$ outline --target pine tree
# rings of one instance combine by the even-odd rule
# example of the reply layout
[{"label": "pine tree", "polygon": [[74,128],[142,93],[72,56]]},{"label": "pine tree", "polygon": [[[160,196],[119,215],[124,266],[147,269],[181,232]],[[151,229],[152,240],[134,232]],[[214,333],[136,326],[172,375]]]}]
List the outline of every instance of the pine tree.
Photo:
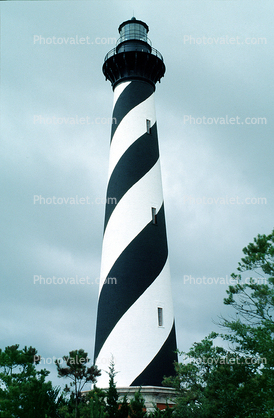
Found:
[{"label": "pine tree", "polygon": [[35,365],[39,363],[40,359],[35,348],[31,347],[20,350],[18,344],[6,347],[4,351],[0,350],[0,414],[1,418],[9,418],[13,417],[28,418],[45,418],[47,415],[53,418],[57,417],[56,412],[58,400],[59,388],[53,388],[51,382],[45,382],[49,372],[45,368],[37,372]]},{"label": "pine tree", "polygon": [[126,393],[123,398],[122,402],[118,411],[118,417],[121,418],[128,418],[129,412],[129,403],[128,398]]},{"label": "pine tree", "polygon": [[130,402],[130,417],[133,418],[142,418],[146,417],[145,406],[145,402],[143,397],[141,393],[141,388],[139,388],[139,389],[134,395]]},{"label": "pine tree", "polygon": [[109,387],[106,393],[107,394],[106,399],[107,397],[106,406],[106,418],[114,418],[118,417],[119,404],[118,399],[118,393],[116,387],[116,385],[114,379],[116,374],[115,370],[113,357],[112,359],[109,368]]},{"label": "pine tree", "polygon": [[58,377],[68,377],[73,381],[69,384],[74,388],[73,393],[75,404],[75,418],[77,418],[78,414],[78,406],[81,400],[81,393],[86,383],[96,383],[96,377],[100,376],[101,373],[98,369],[96,365],[90,367],[86,366],[89,361],[88,354],[82,349],[70,351],[68,356],[63,356],[63,359],[68,367],[61,367],[60,364],[61,362],[57,360],[55,361],[57,368],[58,373]]}]

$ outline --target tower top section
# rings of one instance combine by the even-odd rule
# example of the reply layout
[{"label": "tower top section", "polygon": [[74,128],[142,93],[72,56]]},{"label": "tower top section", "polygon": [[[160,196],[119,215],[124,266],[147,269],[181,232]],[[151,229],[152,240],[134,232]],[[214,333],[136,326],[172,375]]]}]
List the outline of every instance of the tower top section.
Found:
[{"label": "tower top section", "polygon": [[136,19],[135,17],[132,17],[131,20],[126,21],[121,24],[118,29],[120,36],[118,43],[120,44],[126,41],[133,40],[137,40],[141,41],[145,43],[150,43],[150,42],[147,37],[147,34],[149,30],[149,28],[146,23]]},{"label": "tower top section", "polygon": [[150,27],[144,22],[133,17],[131,19],[124,22],[120,25],[118,29],[120,36],[115,47],[105,56],[103,67],[103,72],[107,80],[111,82],[113,89],[122,81],[140,80],[148,82],[155,87],[156,82],[160,80],[164,75],[165,71],[165,67],[162,55],[156,49],[152,48],[152,44],[147,35]]},{"label": "tower top section", "polygon": [[[119,26],[118,30],[121,36],[124,34],[123,30],[134,30],[135,28],[136,32],[137,37],[138,35],[137,33],[140,29],[140,32],[144,32],[144,30],[146,34],[148,33],[149,29],[148,25],[145,22],[138,20],[133,16],[131,19],[124,22]],[[126,25],[126,29],[125,28]]]}]

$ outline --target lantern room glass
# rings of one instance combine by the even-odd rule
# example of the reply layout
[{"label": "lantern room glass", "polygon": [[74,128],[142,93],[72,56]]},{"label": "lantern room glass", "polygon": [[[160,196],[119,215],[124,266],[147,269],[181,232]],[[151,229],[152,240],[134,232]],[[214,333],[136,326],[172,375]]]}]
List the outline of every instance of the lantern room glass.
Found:
[{"label": "lantern room glass", "polygon": [[130,22],[122,27],[120,33],[120,37],[119,42],[123,42],[127,40],[140,40],[146,42],[147,42],[147,31],[145,27],[141,24],[137,23],[132,23]]}]

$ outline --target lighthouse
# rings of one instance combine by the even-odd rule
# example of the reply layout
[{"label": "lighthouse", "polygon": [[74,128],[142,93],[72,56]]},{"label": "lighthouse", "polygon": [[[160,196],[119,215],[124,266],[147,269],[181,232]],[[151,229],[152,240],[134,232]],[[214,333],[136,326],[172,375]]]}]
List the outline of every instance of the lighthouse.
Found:
[{"label": "lighthouse", "polygon": [[[119,38],[115,47],[106,55],[103,66],[104,77],[111,82],[114,94],[108,177],[101,265],[94,360],[99,369],[107,370],[112,358],[115,365],[117,388],[141,387],[161,387],[164,376],[174,375],[174,361],[177,361],[175,328],[172,299],[166,228],[154,99],[155,85],[164,76],[165,67],[162,55],[152,47],[151,42],[147,36],[149,29],[146,23],[133,17],[119,25]],[[109,375],[103,372],[96,385],[102,388],[108,387]]]}]

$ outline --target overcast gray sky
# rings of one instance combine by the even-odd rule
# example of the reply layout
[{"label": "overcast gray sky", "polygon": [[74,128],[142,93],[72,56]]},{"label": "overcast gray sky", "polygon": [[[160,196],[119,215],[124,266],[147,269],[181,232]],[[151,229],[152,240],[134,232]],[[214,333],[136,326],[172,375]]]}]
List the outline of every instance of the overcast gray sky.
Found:
[{"label": "overcast gray sky", "polygon": [[[179,349],[185,351],[217,327],[218,316],[234,313],[222,304],[227,286],[221,278],[228,281],[242,255],[242,250],[257,234],[270,233],[273,227],[273,1],[111,1],[96,1],[1,1],[1,109],[2,113],[1,146],[1,325],[0,348],[14,344],[35,346],[43,358],[61,357],[74,349],[83,348],[93,357],[98,288],[104,214],[103,200],[106,192],[111,118],[113,94],[110,83],[105,81],[101,69],[105,54],[115,46],[113,38],[118,38],[117,26],[134,15],[147,23],[150,29],[149,35],[154,47],[163,53],[167,73],[156,89],[156,106],[175,314]],[[94,284],[40,284],[40,278],[87,278]],[[75,197],[88,198],[93,204],[70,204]],[[53,197],[70,199],[69,203],[49,204]],[[53,372],[50,379],[61,384]],[[55,370],[49,363],[46,368]]]}]

